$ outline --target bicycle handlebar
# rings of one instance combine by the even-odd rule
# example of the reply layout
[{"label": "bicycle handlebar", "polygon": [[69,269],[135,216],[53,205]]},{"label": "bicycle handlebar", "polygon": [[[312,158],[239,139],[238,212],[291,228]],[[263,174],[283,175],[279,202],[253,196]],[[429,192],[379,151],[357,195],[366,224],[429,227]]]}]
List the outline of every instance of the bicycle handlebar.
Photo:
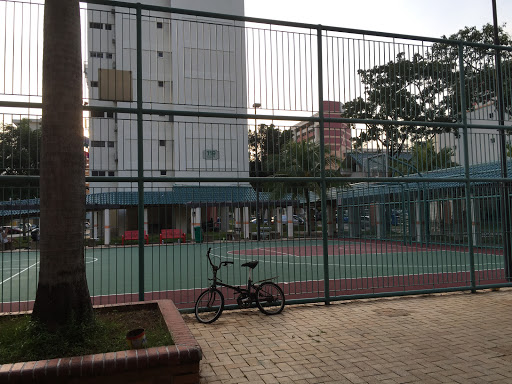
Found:
[{"label": "bicycle handlebar", "polygon": [[220,266],[225,265],[225,266],[229,264],[234,264],[234,262],[233,261],[229,261],[219,262],[221,263],[217,266],[214,264],[213,263],[210,256],[211,248],[209,248],[207,252],[207,257],[212,268],[213,269],[215,270],[220,268]]}]

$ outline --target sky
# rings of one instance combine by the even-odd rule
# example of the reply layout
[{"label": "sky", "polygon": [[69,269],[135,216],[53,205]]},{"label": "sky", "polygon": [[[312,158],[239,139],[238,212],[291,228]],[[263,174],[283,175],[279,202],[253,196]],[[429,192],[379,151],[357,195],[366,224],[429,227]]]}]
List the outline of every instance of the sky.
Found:
[{"label": "sky", "polygon": [[[283,20],[350,28],[431,37],[448,36],[467,26],[475,26],[479,28],[486,23],[492,23],[492,0],[337,0],[245,0],[245,12],[246,16]],[[507,31],[512,35],[512,0],[497,0],[498,20],[500,25],[507,21]]]}]

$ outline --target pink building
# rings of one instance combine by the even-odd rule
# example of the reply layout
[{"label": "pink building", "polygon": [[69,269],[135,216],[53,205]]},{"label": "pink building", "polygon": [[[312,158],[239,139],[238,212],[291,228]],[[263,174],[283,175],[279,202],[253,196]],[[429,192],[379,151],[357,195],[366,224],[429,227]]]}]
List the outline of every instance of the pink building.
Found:
[{"label": "pink building", "polygon": [[[345,157],[347,152],[350,152],[352,144],[351,139],[351,130],[348,124],[344,123],[325,122],[324,127],[324,133],[325,145],[329,147],[331,154],[336,156],[342,161]],[[299,123],[294,126],[295,133],[295,137],[298,142],[305,140],[312,140],[316,142],[320,141],[319,123],[317,122],[304,121]],[[342,103],[334,101],[324,101],[323,104],[325,118],[337,118],[341,117]],[[318,114],[313,115],[318,117]]]}]

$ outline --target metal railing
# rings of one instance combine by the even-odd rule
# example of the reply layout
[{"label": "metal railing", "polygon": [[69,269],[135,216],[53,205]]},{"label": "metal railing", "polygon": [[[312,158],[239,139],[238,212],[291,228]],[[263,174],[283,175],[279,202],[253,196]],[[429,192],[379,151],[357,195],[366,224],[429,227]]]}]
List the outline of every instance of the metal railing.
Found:
[{"label": "metal railing", "polygon": [[[277,276],[290,302],[328,301],[350,298],[510,286],[510,229],[506,222],[510,210],[508,158],[511,154],[509,112],[512,101],[511,47],[252,18],[237,16],[114,1],[88,1],[82,5],[85,155],[88,166],[86,210],[86,257],[89,285],[94,302],[105,303],[166,297],[182,308],[191,308],[200,288],[206,285],[205,248],[212,246],[216,255],[239,261],[259,259],[260,276]],[[0,225],[22,228],[9,234],[9,250],[2,251],[0,296],[3,311],[18,311],[31,306],[37,285],[38,243],[30,225],[38,225],[38,152],[41,111],[42,4],[2,1],[0,7],[6,26],[0,37],[4,58],[0,66],[0,106],[3,116],[0,137]],[[22,18],[33,22],[23,24],[22,34],[6,21]],[[239,284],[245,279],[235,268],[225,278]],[[165,234],[167,229],[181,230],[186,239]]]}]

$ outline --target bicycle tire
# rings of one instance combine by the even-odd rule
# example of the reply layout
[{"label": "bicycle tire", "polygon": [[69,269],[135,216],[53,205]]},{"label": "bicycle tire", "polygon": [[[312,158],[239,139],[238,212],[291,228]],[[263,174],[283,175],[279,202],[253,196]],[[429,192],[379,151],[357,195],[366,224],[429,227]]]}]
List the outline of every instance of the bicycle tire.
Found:
[{"label": "bicycle tire", "polygon": [[283,290],[276,284],[272,282],[264,282],[257,288],[256,295],[256,303],[259,310],[263,313],[267,315],[273,315],[281,313],[284,308],[285,304],[285,299]]},{"label": "bicycle tire", "polygon": [[218,319],[221,315],[223,311],[224,307],[224,297],[222,293],[216,288],[209,288],[201,293],[196,301],[195,306],[195,315],[197,320],[202,323],[207,324],[212,323]]}]

